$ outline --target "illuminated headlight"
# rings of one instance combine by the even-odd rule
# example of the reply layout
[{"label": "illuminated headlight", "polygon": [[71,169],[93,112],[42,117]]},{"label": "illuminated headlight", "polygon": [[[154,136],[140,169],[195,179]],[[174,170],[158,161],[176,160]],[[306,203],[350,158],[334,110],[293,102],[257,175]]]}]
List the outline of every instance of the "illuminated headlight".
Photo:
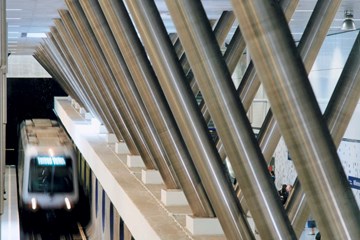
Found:
[{"label": "illuminated headlight", "polygon": [[66,196],[65,200],[65,204],[67,209],[70,210],[71,209],[71,205],[69,200]]},{"label": "illuminated headlight", "polygon": [[31,205],[33,210],[36,210],[37,206],[37,203],[35,198],[32,198],[31,201]]}]

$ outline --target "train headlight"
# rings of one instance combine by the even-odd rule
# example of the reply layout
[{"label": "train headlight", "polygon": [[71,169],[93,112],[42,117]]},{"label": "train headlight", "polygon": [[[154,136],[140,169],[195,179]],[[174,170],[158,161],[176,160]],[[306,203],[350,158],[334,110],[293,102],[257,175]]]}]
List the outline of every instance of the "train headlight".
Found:
[{"label": "train headlight", "polygon": [[37,206],[37,203],[35,198],[32,198],[31,201],[31,206],[33,210],[36,210]]},{"label": "train headlight", "polygon": [[69,200],[66,196],[65,198],[65,204],[67,209],[70,210],[71,209],[71,205]]},{"label": "train headlight", "polygon": [[49,148],[51,149],[48,149],[48,152],[51,157],[55,156],[54,155],[54,153],[53,149]]}]

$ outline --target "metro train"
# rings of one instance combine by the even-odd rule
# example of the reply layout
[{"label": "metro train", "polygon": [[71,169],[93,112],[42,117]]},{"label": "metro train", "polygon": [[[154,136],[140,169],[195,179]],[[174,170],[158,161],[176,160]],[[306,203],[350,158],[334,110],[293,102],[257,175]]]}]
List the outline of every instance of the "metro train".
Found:
[{"label": "metro train", "polygon": [[65,210],[65,212],[72,212],[79,200],[79,190],[77,166],[77,156],[72,142],[63,128],[57,121],[48,119],[33,119],[29,120],[25,120],[20,124],[19,133],[19,145],[17,169],[19,198],[19,207],[21,211],[32,213],[42,210]]}]

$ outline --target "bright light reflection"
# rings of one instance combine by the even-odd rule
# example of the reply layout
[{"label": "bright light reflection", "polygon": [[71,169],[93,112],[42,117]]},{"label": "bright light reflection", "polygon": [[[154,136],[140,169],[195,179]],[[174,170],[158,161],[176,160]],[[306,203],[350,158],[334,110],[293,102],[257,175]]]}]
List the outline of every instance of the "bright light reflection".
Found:
[{"label": "bright light reflection", "polygon": [[32,209],[35,210],[37,206],[36,201],[35,197],[34,199],[33,197],[31,200],[32,205]]},{"label": "bright light reflection", "polygon": [[48,152],[51,157],[55,155],[54,154],[53,149],[50,148],[48,151]]},{"label": "bright light reflection", "polygon": [[65,201],[66,207],[69,211],[71,209],[71,205],[69,200],[66,196]]}]

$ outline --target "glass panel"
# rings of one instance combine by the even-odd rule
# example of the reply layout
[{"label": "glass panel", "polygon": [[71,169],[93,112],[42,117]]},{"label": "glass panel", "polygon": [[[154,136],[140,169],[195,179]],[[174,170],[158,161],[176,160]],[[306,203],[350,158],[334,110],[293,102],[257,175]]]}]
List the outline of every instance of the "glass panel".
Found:
[{"label": "glass panel", "polygon": [[70,158],[59,157],[39,156],[31,159],[30,164],[29,187],[29,192],[40,193],[46,192],[53,193],[64,193],[73,191],[73,172],[72,163]]}]

